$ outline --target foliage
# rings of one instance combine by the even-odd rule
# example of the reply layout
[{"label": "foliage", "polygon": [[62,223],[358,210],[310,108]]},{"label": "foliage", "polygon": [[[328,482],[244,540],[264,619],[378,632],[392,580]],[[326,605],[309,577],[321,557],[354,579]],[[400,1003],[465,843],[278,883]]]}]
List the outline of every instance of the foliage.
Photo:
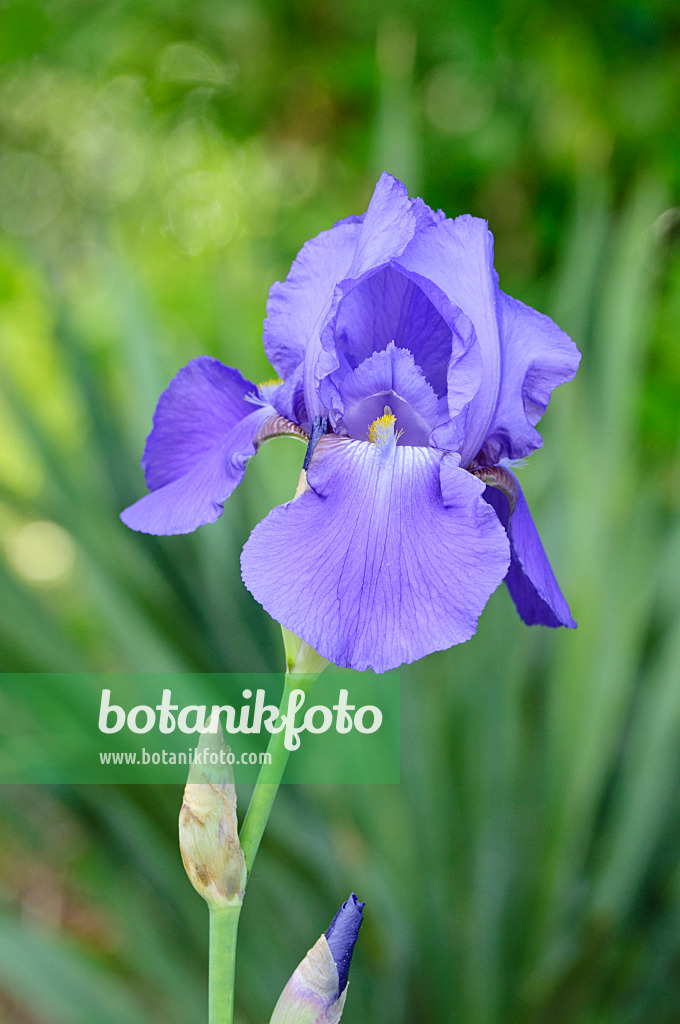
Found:
[{"label": "foliage", "polygon": [[[248,891],[239,951],[237,1007],[242,1023],[266,1020],[288,975],[351,888],[368,902],[344,1020],[478,1024],[671,1024],[680,1001],[680,797],[680,574],[678,396],[680,389],[677,104],[680,83],[677,12],[665,4],[429,6],[412,0],[387,18],[378,4],[312,5],[300,1],[88,4],[21,1],[0,10],[0,363],[0,653],[2,670],[270,670],[283,660],[276,628],[240,585],[237,555],[253,524],[295,489],[301,449],[284,438],[261,451],[219,524],[186,538],[155,539],[126,532],[116,514],[144,491],[138,460],[157,395],[179,366],[207,351],[260,380],[270,375],[259,342],[268,286],[286,270],[302,240],[365,205],[379,168],[399,174],[432,205],[487,216],[497,237],[497,263],[505,289],[556,317],[585,353],[577,380],[555,396],[542,428],[548,442],[522,473],[522,482],[580,629],[556,633],[522,627],[504,591],[494,596],[473,642],[402,671],[403,781],[400,787],[285,788]],[[176,824],[182,794],[172,787],[4,789],[0,809],[0,1017],[9,1024],[184,1023],[204,1016],[206,922],[177,855]]]}]

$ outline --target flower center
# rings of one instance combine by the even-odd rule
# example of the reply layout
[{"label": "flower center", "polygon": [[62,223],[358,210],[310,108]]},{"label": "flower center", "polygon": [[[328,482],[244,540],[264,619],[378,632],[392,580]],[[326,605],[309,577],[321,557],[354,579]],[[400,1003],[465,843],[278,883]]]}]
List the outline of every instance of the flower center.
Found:
[{"label": "flower center", "polygon": [[398,436],[398,443],[403,445],[424,446],[428,444],[429,436],[434,425],[429,423],[404,399],[391,389],[381,391],[360,400],[344,412],[344,424],[350,436],[358,440],[374,440],[372,434],[374,426],[385,418],[388,408]]},{"label": "flower center", "polygon": [[393,414],[389,406],[385,406],[383,415],[372,422],[369,429],[368,436],[370,442],[376,444],[380,448],[384,448],[391,443],[393,438],[398,442],[400,431],[395,433],[395,428],[396,418]]},{"label": "flower center", "polygon": [[386,349],[376,352],[343,378],[340,384],[340,391],[343,403],[343,425],[349,435],[358,440],[368,440],[371,425],[383,416],[385,407],[390,408],[390,415],[394,416],[399,437],[398,444],[410,446],[426,446],[437,422],[438,400],[422,371],[416,364],[412,354],[390,342]]}]

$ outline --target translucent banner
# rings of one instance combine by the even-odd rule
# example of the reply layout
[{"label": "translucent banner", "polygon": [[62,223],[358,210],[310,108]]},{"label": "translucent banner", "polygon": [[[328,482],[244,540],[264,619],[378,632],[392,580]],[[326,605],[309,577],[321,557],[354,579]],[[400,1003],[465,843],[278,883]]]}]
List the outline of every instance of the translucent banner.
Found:
[{"label": "translucent banner", "polygon": [[399,673],[376,674],[326,671],[308,691],[293,687],[279,713],[284,684],[283,675],[251,674],[111,673],[0,674],[0,783],[81,784],[183,783],[203,731],[222,727],[236,782],[255,783],[260,766],[267,761],[267,745],[274,734],[281,734],[290,756],[283,782],[330,784],[390,784],[400,782]]}]

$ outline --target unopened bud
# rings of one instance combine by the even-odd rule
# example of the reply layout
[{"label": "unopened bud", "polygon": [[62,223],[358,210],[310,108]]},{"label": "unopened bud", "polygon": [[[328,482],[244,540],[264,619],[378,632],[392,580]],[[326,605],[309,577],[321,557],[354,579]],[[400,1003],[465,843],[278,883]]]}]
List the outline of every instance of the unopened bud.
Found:
[{"label": "unopened bud", "polygon": [[341,1018],[347,993],[348,975],[353,950],[363,918],[362,911],[364,906],[353,893],[339,910],[329,928],[309,951],[289,980],[280,996],[269,1024],[338,1024]]},{"label": "unopened bud", "polygon": [[217,723],[217,731],[202,733],[188,777],[179,822],[180,850],[187,874],[196,891],[212,906],[227,906],[242,902],[247,876],[245,859],[239,842],[234,779],[232,767],[228,762],[228,749],[225,744],[221,725]]}]

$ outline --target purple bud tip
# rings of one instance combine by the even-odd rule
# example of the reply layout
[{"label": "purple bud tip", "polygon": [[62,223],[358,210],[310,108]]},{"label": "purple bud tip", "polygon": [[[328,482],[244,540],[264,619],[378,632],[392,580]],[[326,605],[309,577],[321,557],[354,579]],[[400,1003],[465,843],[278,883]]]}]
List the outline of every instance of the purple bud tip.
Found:
[{"label": "purple bud tip", "polygon": [[338,997],[342,994],[347,984],[350,965],[354,947],[363,918],[362,912],[365,904],[359,901],[356,895],[352,893],[349,898],[338,911],[325,934],[332,955],[338,971],[339,983]]}]

